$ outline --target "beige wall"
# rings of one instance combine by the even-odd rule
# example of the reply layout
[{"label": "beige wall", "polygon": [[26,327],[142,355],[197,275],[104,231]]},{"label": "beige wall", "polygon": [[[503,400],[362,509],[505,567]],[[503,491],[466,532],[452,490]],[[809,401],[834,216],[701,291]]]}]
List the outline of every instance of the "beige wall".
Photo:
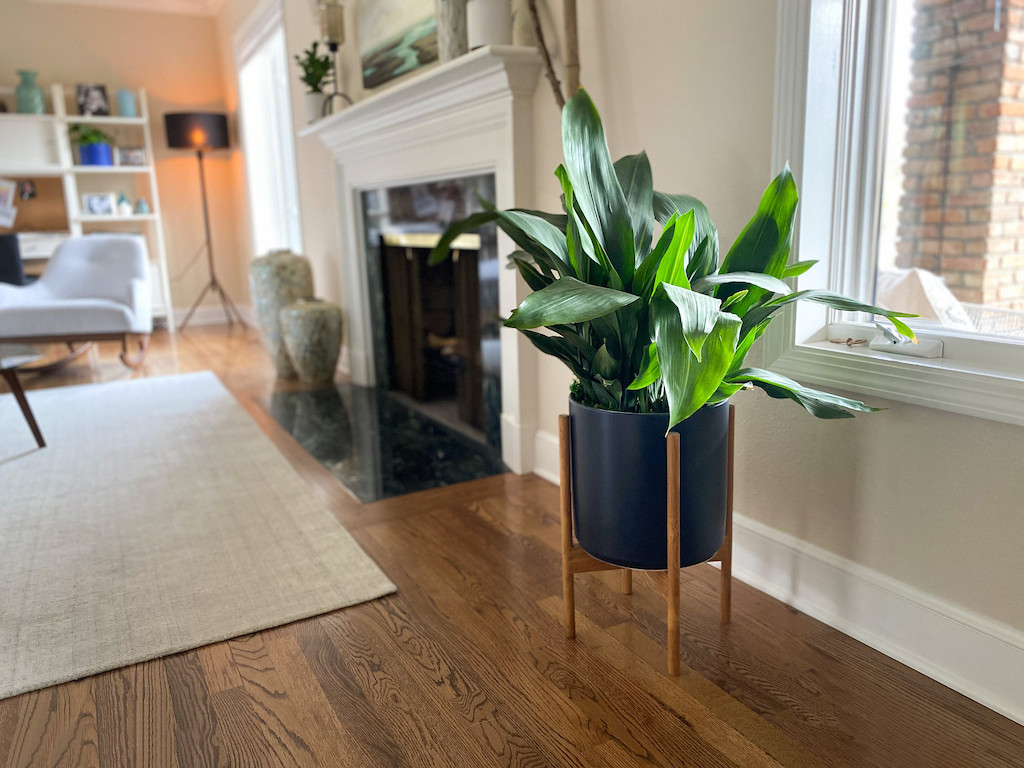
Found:
[{"label": "beige wall", "polygon": [[[4,0],[0,25],[0,70],[4,81],[15,82],[15,68],[33,68],[39,70],[39,82],[45,88],[54,81],[71,87],[80,82],[104,82],[111,98],[119,87],[146,88],[149,94],[159,191],[162,203],[170,275],[178,275],[203,242],[204,234],[198,192],[198,172],[195,156],[166,148],[162,118],[163,112],[185,110],[223,110],[224,94],[214,20],[177,15],[34,3],[29,0]],[[231,192],[230,162],[225,153],[212,153],[206,161],[214,246],[220,273],[230,290],[240,289],[239,255],[234,245],[235,208]],[[205,263],[198,263],[170,287],[175,307],[188,306],[201,289],[206,277]]]},{"label": "beige wall", "polygon": [[[867,397],[887,411],[840,422],[816,420],[793,403],[774,401],[760,394],[741,393],[734,399],[738,407],[737,512],[941,598],[1024,631],[1024,582],[1019,578],[1024,547],[1024,428]],[[580,18],[582,79],[601,110],[614,156],[645,148],[651,157],[656,189],[693,193],[708,203],[726,249],[756,206],[760,192],[770,179],[775,3],[768,0],[669,0],[629,3],[599,1]],[[557,113],[545,81],[537,90],[538,203],[551,209],[558,202],[551,174],[560,158]],[[556,434],[556,415],[564,412],[570,375],[558,362],[543,358],[539,370],[540,429]]]}]

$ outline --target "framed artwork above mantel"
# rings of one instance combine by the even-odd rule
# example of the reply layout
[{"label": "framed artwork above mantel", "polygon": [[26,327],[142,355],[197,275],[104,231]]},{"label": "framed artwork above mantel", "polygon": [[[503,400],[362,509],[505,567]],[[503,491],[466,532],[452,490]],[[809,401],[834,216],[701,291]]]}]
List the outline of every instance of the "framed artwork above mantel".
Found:
[{"label": "framed artwork above mantel", "polygon": [[434,0],[358,0],[357,9],[359,49],[364,89],[373,89],[436,61],[438,57],[437,28]]}]

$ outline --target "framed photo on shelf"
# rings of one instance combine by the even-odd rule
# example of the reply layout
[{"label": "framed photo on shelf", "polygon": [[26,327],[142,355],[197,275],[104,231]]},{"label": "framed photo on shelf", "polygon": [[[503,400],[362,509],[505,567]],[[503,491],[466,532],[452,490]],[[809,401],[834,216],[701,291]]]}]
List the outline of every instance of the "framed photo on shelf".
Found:
[{"label": "framed photo on shelf", "polygon": [[121,166],[142,166],[146,165],[146,153],[144,147],[116,147],[117,159],[117,164]]},{"label": "framed photo on shelf", "polygon": [[76,89],[76,98],[79,114],[83,116],[109,116],[111,111],[105,85],[97,84],[77,84]]},{"label": "framed photo on shelf", "polygon": [[112,193],[101,193],[99,194],[87,193],[82,195],[82,210],[85,215],[94,216],[114,216],[117,212],[117,196]]},{"label": "framed photo on shelf", "polygon": [[15,199],[17,188],[17,182],[7,179],[0,179],[0,208],[8,208],[13,206]]}]

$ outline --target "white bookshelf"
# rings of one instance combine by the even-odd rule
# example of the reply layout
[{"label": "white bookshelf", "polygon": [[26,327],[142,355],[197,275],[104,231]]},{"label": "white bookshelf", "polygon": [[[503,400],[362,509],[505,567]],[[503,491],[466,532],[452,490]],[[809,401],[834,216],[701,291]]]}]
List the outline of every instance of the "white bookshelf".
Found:
[{"label": "white bookshelf", "polygon": [[[99,116],[82,116],[69,113],[69,100],[73,96],[59,83],[50,86],[47,115],[0,114],[0,178],[60,177],[62,181],[68,236],[79,236],[99,231],[132,232],[144,235],[148,243],[153,281],[153,318],[164,320],[169,330],[174,330],[173,309],[170,296],[165,242],[154,160],[147,95],[144,88],[136,92],[139,117]],[[121,146],[143,147],[148,164],[140,166],[92,166],[79,164],[67,130],[74,124],[88,125],[117,133]],[[143,214],[98,216],[82,212],[82,195],[88,193],[120,195],[124,191],[135,200],[144,195],[150,204],[151,213]],[[13,109],[15,102],[13,88],[0,88],[9,108]]]}]

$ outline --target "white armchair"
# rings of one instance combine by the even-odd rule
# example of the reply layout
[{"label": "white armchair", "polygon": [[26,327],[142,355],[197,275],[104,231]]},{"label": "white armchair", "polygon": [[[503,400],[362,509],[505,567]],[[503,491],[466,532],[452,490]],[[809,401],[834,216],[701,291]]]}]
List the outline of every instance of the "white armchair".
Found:
[{"label": "white armchair", "polygon": [[[39,343],[63,342],[70,344],[119,339],[122,343],[121,359],[128,366],[135,367],[141,363],[152,330],[151,291],[148,257],[144,239],[135,235],[92,235],[68,239],[54,253],[40,279],[28,286],[0,285],[0,342]],[[138,354],[133,358],[128,358],[128,335],[141,335]]]}]

